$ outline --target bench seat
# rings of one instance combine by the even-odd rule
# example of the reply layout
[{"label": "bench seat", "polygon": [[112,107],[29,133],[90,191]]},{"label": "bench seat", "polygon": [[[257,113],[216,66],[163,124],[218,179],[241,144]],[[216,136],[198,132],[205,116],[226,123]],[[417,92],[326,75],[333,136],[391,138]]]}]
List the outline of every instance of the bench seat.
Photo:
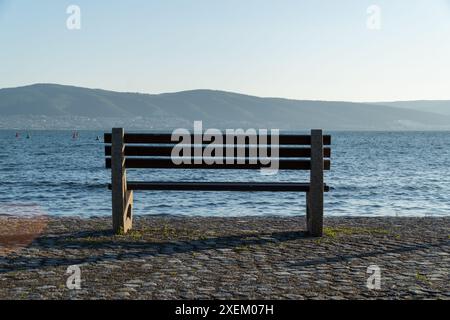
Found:
[{"label": "bench seat", "polygon": [[[164,182],[160,182],[127,182],[127,190],[151,190],[186,191],[236,191],[259,192],[265,191],[276,192],[309,192],[310,184],[306,183],[269,182],[271,183],[263,182]],[[324,183],[324,191],[329,192],[329,187]],[[109,183],[108,188],[110,189],[113,187]]]}]

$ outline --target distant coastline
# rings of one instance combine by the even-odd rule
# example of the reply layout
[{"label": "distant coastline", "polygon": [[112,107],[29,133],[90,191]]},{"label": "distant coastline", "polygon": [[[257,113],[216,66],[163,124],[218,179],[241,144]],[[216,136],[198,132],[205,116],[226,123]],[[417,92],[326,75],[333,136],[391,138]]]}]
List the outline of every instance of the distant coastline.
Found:
[{"label": "distant coastline", "polygon": [[102,130],[114,127],[122,127],[132,130],[168,129],[182,127],[188,127],[196,120],[202,120],[208,127],[219,128],[277,128],[287,130],[308,130],[312,128],[321,128],[325,130],[352,131],[450,131],[450,101],[425,101],[370,103],[358,103],[350,102],[293,100],[281,98],[266,98],[215,90],[196,90],[162,94],[121,93],[112,91],[51,84],[37,84],[29,86],[16,88],[0,89],[0,129],[27,130],[41,129],[46,130]]}]

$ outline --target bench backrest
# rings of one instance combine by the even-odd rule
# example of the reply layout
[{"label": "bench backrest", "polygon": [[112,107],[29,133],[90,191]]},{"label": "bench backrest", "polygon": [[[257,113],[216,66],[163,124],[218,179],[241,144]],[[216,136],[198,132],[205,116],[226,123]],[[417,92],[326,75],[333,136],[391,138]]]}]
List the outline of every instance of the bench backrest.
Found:
[{"label": "bench backrest", "polygon": [[[194,143],[198,137],[191,135],[190,154],[193,160],[189,163],[175,164],[171,157],[173,148],[180,142],[172,140],[172,135],[159,133],[124,133],[124,129],[118,128],[111,133],[105,133],[104,137],[105,149],[105,163],[107,168],[111,168],[111,155],[115,153],[122,159],[124,164],[123,168],[146,168],[183,169],[259,169],[270,166],[262,164],[258,159],[257,163],[252,162],[250,156],[250,149],[256,147],[251,142],[248,136],[230,138],[228,135],[223,135],[222,153],[225,158],[228,152],[233,151],[233,161],[224,158],[223,163],[208,164],[203,161],[199,163],[194,162],[195,148],[200,148],[201,155],[211,142],[204,142],[200,145]],[[330,148],[331,140],[331,135],[322,135],[322,130],[312,130],[310,135],[288,134],[280,134],[278,140],[278,162],[280,170],[311,170],[314,165],[320,170],[330,170],[330,160],[331,152]],[[270,134],[265,139],[269,158],[271,148]],[[238,147],[245,151],[245,163],[242,157],[238,157]],[[246,144],[235,144],[244,140]],[[261,140],[258,135],[258,145]],[[230,140],[234,142],[229,144]]]}]

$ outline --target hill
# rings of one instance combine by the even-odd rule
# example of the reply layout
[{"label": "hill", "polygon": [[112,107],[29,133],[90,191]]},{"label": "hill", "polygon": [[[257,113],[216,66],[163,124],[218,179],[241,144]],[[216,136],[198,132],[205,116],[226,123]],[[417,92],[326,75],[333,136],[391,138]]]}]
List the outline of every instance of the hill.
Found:
[{"label": "hill", "polygon": [[122,126],[128,129],[164,129],[178,127],[192,127],[193,120],[203,120],[205,126],[223,128],[247,127],[274,128],[297,130],[316,128],[323,128],[329,130],[437,130],[450,128],[450,115],[445,115],[392,105],[328,101],[291,100],[280,98],[265,98],[223,91],[205,90],[198,90],[159,94],[125,93],[52,84],[38,84],[17,88],[0,89],[0,129],[108,129],[114,126]]},{"label": "hill", "polygon": [[378,104],[383,105],[390,106],[409,109],[427,112],[431,112],[440,114],[450,116],[450,100],[420,100],[418,101],[407,101],[385,102],[381,102]]}]

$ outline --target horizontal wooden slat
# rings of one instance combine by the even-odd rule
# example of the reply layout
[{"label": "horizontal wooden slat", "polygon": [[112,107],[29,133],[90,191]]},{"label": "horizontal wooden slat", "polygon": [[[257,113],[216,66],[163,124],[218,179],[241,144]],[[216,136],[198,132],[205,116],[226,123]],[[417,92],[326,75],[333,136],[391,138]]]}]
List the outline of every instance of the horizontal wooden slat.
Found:
[{"label": "horizontal wooden slat", "polygon": [[[182,164],[178,165],[174,164],[170,158],[126,158],[125,163],[125,168],[139,168],[184,169],[259,169],[269,167],[269,165],[253,164],[213,164],[209,165],[204,163],[200,164]],[[288,160],[280,159],[278,169],[283,170],[310,170],[311,167],[310,160]],[[324,160],[324,170],[330,170],[330,160]],[[111,168],[111,158],[105,158],[105,164],[107,168]]]},{"label": "horizontal wooden slat", "polygon": [[[174,146],[148,146],[128,145],[125,147],[124,154],[126,156],[151,156],[170,157]],[[306,148],[283,147],[279,149],[279,157],[294,158],[311,157],[311,148]],[[105,155],[110,157],[111,153],[111,145],[105,145]],[[329,158],[331,155],[331,151],[329,147],[324,148],[324,157]],[[223,155],[226,155],[226,150],[234,147],[232,146],[223,146]],[[247,157],[249,154],[249,147],[245,146],[245,153]],[[236,155],[238,154],[235,146],[234,154]],[[194,154],[193,149],[191,146],[191,154]],[[268,149],[270,156],[270,146]]]},{"label": "horizontal wooden slat", "polygon": [[[126,133],[124,137],[124,142],[130,144],[170,144],[175,142],[171,140],[172,135],[167,133],[164,134],[160,133]],[[279,137],[279,145],[311,145],[311,135],[295,135],[281,134]],[[331,135],[323,135],[323,145],[331,145]],[[111,133],[105,133],[104,138],[104,143],[111,143]],[[194,135],[191,135],[191,142],[194,143]],[[268,140],[270,143],[270,133],[268,136]],[[224,140],[225,143],[225,137]]]},{"label": "horizontal wooden slat", "polygon": [[[276,192],[309,192],[310,183],[296,183],[274,182],[271,183],[261,182],[185,182],[127,182],[127,190],[154,190],[177,191],[234,191],[257,192],[265,191]],[[326,185],[324,185],[324,191],[328,192],[330,188]],[[112,188],[110,184],[108,188]]]}]

